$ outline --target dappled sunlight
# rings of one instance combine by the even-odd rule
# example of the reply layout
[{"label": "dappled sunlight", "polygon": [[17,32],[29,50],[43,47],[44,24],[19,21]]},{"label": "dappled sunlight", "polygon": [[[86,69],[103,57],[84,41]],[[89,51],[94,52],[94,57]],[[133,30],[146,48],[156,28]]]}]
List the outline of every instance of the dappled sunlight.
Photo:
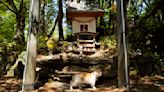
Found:
[{"label": "dappled sunlight", "polygon": [[137,80],[132,80],[137,82],[133,83],[135,84],[131,84],[131,89],[132,91],[143,92],[144,91],[145,92],[146,89],[146,92],[160,92],[164,91],[164,77],[159,75],[155,75],[153,76],[148,76],[142,77]]},{"label": "dappled sunlight", "polygon": [[4,77],[0,77],[0,92],[4,92],[6,90],[12,92],[18,92],[16,91],[21,90],[21,84],[22,84],[21,80],[14,77],[8,77],[2,76]]}]

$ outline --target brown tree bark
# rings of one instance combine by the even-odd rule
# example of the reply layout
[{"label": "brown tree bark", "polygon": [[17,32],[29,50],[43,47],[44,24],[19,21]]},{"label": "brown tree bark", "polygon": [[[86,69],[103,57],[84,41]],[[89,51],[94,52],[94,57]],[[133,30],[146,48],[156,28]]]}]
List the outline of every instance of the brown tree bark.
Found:
[{"label": "brown tree bark", "polygon": [[16,43],[21,45],[22,43],[22,45],[25,44],[24,30],[25,26],[25,18],[21,13],[17,13],[19,14],[16,14],[16,34],[14,38],[16,41]]},{"label": "brown tree bark", "polygon": [[[109,25],[107,26],[109,26],[108,30],[109,30],[112,35],[114,30],[111,30],[110,26],[111,27],[113,17],[111,9],[109,11]],[[109,5],[109,9],[112,5],[112,0],[110,0],[108,1]]]},{"label": "brown tree bark", "polygon": [[117,26],[118,42],[118,86],[121,87],[128,87],[126,88],[130,87],[128,85],[128,76],[127,71],[128,73],[127,68],[128,70],[127,59],[128,59],[127,54],[127,47],[125,32],[126,32],[125,28],[126,30],[125,25],[125,17],[124,13],[125,7],[123,7],[125,3],[124,4],[125,0],[121,1],[120,0],[116,0],[117,2]]},{"label": "brown tree bark", "polygon": [[58,20],[58,15],[57,15],[54,25],[51,31],[50,30],[50,35],[49,33],[48,38],[50,38],[55,30]]},{"label": "brown tree bark", "polygon": [[62,23],[63,25],[62,21],[63,17],[63,9],[62,0],[58,0],[58,5],[59,9],[58,16],[58,21],[59,35],[59,41],[62,40],[64,40],[63,32],[63,28]]}]

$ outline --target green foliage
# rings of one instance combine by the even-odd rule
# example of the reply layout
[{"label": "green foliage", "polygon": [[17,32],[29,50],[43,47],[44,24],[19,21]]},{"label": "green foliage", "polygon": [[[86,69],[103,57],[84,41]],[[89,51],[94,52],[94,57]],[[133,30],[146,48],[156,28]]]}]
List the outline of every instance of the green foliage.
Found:
[{"label": "green foliage", "polygon": [[0,25],[0,31],[1,29],[0,34],[0,41],[1,43],[4,39],[8,41],[11,41],[15,33],[15,21],[14,23],[15,20],[14,15],[8,11],[4,12],[6,13],[0,13],[1,18]]},{"label": "green foliage", "polygon": [[101,45],[105,47],[106,48],[108,48],[115,49],[117,44],[116,41],[116,36],[114,35],[110,35],[112,36],[101,37],[100,40]]},{"label": "green foliage", "polygon": [[49,52],[47,51],[53,52],[53,53],[57,51],[58,53],[59,47],[59,41],[56,40],[52,37],[48,39],[48,37],[43,36],[39,36],[38,39],[38,47],[37,45],[38,53],[41,54],[45,54],[45,55]]},{"label": "green foliage", "polygon": [[45,48],[47,48],[46,42],[47,42],[48,37],[40,36],[38,38],[38,49]]},{"label": "green foliage", "polygon": [[58,45],[57,47],[57,41],[53,38],[52,37],[48,39],[47,44],[47,48],[51,50],[53,50],[57,49]]},{"label": "green foliage", "polygon": [[132,50],[140,49],[142,51],[142,55],[146,57],[151,57],[155,58],[156,61],[155,62],[157,71],[162,69],[164,65],[163,61],[164,61],[163,45],[164,41],[161,39],[164,39],[163,24],[164,23],[162,20],[161,16],[163,16],[164,14],[164,13],[160,12],[164,9],[163,2],[164,4],[163,0],[156,0],[146,1],[146,5],[141,4],[145,2],[144,0],[135,1],[137,0],[132,0],[129,6],[129,8],[127,12],[128,19],[129,21],[127,22],[131,23],[128,32],[130,48]]},{"label": "green foliage", "polygon": [[22,62],[23,64],[24,65],[25,65],[26,53],[26,51],[22,51],[18,56],[17,62]]}]

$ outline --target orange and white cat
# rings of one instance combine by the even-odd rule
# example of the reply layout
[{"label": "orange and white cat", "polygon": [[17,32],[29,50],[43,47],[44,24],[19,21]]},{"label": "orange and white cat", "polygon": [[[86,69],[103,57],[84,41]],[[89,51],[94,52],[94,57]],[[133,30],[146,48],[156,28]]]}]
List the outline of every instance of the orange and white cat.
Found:
[{"label": "orange and white cat", "polygon": [[95,84],[98,78],[98,77],[102,76],[102,71],[100,70],[96,70],[90,73],[86,72],[82,72],[75,74],[72,76],[72,80],[70,82],[70,90],[73,90],[73,87],[76,86],[80,87],[81,84],[90,84],[93,89],[96,89]]}]

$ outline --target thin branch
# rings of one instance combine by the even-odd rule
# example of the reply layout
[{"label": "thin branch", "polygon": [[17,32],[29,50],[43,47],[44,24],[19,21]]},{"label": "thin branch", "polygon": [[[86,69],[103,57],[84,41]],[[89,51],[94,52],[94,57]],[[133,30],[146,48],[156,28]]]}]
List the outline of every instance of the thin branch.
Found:
[{"label": "thin branch", "polygon": [[14,9],[12,10],[18,11],[18,10],[13,0],[6,0],[6,2]]},{"label": "thin branch", "polygon": [[10,10],[12,12],[16,14],[16,11],[12,10],[9,6],[1,1],[0,2],[0,3],[4,5],[5,7],[6,5],[6,8]]},{"label": "thin branch", "polygon": [[24,6],[23,0],[21,0],[19,10],[21,12],[23,10]]},{"label": "thin branch", "polygon": [[49,35],[47,36],[50,37],[51,37],[51,36],[55,30],[56,24],[57,26],[58,18],[59,18],[57,14],[57,17],[55,21],[54,25]]},{"label": "thin branch", "polygon": [[147,5],[145,6],[149,7],[148,3],[144,0],[142,1]]}]

